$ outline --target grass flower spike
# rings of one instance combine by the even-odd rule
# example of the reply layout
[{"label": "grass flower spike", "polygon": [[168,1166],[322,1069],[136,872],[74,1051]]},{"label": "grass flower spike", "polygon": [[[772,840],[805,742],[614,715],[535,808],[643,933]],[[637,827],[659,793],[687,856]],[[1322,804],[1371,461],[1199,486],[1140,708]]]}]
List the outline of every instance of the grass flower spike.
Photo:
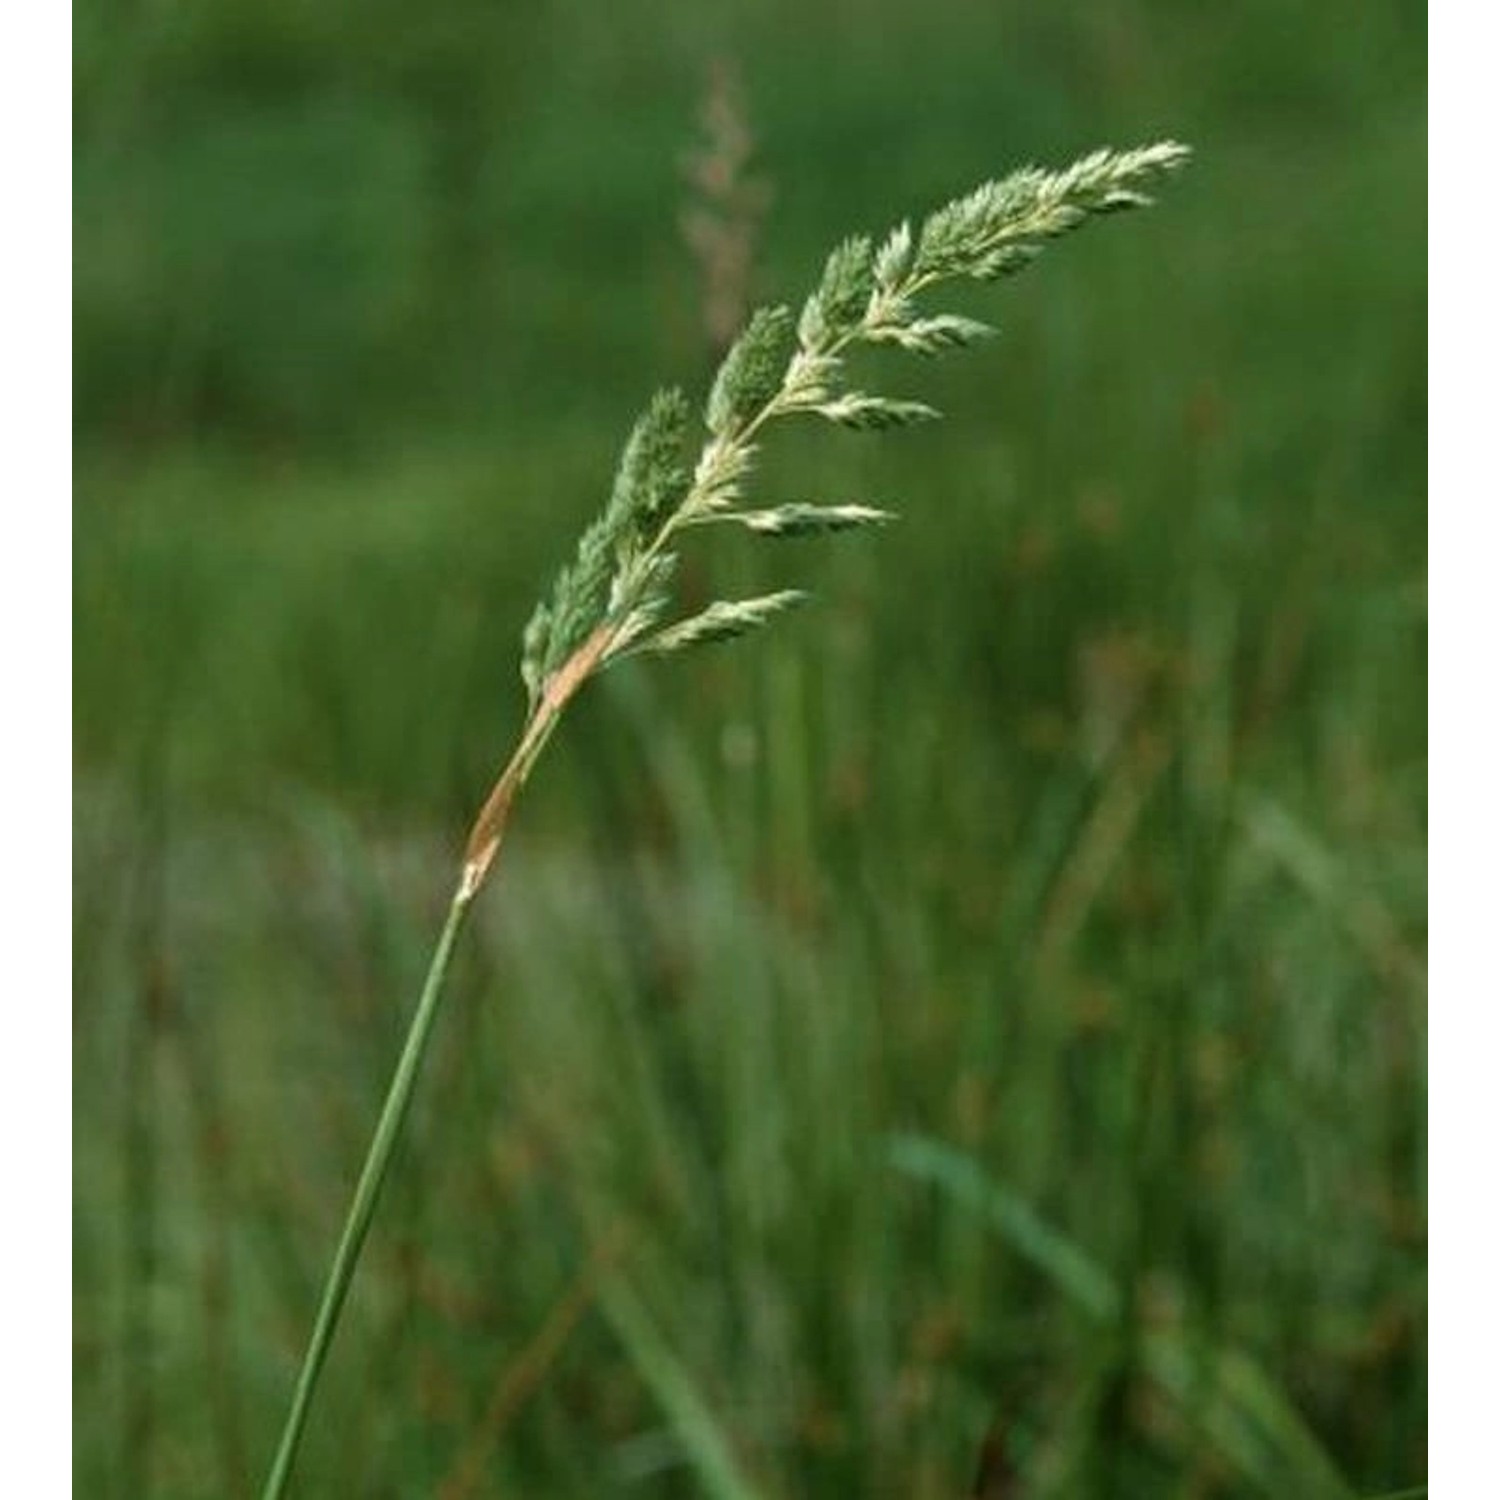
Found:
[{"label": "grass flower spike", "polygon": [[688,527],[726,522],[772,538],[880,524],[890,513],[865,505],[794,502],[747,508],[747,486],[764,429],[775,418],[807,413],[853,429],[885,429],[934,419],[941,414],[924,403],[851,389],[846,384],[845,356],[856,346],[886,344],[928,355],[975,344],[994,330],[971,318],[923,311],[917,299],[936,285],[954,279],[992,280],[1023,270],[1046,243],[1096,215],[1147,205],[1146,185],[1186,163],[1188,148],[1169,142],[1125,152],[1099,150],[1059,173],[1029,168],[979,188],[931,214],[916,233],[904,222],[877,244],[863,236],[847,239],[829,255],[820,283],[795,317],[785,305],[758,308],[725,356],[711,387],[702,418],[708,435],[694,463],[688,460],[692,409],[681,392],[669,388],[653,397],[627,442],[608,503],[531,617],[524,634],[521,673],[531,701],[527,729],[472,833],[466,856],[466,883],[477,890],[499,845],[513,796],[566,703],[588,678],[623,657],[642,651],[666,652],[749,633],[803,597],[787,590],[751,600],[717,601],[692,619],[665,624],[677,559],[673,547]]}]

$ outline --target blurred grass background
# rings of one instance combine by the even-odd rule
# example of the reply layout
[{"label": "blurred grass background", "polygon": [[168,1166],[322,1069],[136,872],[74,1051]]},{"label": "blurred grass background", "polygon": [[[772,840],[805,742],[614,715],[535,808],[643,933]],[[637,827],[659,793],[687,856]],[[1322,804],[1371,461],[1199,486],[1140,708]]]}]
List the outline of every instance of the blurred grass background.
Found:
[{"label": "blurred grass background", "polygon": [[714,58],[734,66],[770,195],[754,262],[757,297],[800,299],[837,237],[885,227],[1013,166],[1174,135],[1199,153],[1154,211],[1094,228],[973,303],[1002,339],[933,367],[893,362],[890,383],[943,406],[944,424],[879,440],[810,429],[773,442],[762,494],[894,504],[904,520],[884,536],[777,553],[716,544],[694,559],[687,590],[808,582],[822,602],[750,647],[612,675],[575,712],[526,797],[497,884],[484,899],[308,1435],[304,1495],[568,1496],[730,1493],[708,1456],[726,1452],[754,1495],[965,1496],[1097,1496],[1367,1495],[1420,1483],[1425,1467],[1425,10],[1416,4],[1079,0],[598,5],[308,0],[79,0],[75,7],[75,1476],[79,1494],[252,1495],[268,1460],[336,1231],[450,884],[459,837],[518,726],[517,634],[537,593],[604,495],[620,442],[653,386],[710,374],[702,273],[683,238],[684,168]]}]

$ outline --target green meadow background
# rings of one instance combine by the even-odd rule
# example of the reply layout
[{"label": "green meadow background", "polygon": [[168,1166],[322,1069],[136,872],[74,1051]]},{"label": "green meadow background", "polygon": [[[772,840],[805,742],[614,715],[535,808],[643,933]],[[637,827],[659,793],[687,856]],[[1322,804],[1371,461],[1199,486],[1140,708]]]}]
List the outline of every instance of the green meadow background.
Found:
[{"label": "green meadow background", "polygon": [[772,438],[759,494],[891,505],[903,519],[877,536],[697,547],[683,581],[688,600],[805,583],[819,602],[747,645],[611,672],[572,712],[523,799],[497,880],[483,895],[309,1430],[297,1494],[368,1497],[1357,1497],[1418,1487],[1425,1477],[1426,10],[1379,0],[1059,0],[608,5],[470,0],[79,0],[75,7],[75,1485],[89,1497],[252,1496],[265,1472],[336,1234],[475,809],[519,725],[518,634],[533,601],[605,495],[620,443],[653,387],[711,375],[702,268],[683,236],[690,154],[716,58],[737,74],[767,198],[752,261],[755,297],[799,302],[838,237],[884,228],[1012,167],[1171,135],[1198,153],[1152,211],[1087,227],[1018,279],[956,298],[1002,337],[965,356],[877,361],[871,377],[944,408],[944,423],[878,438],[807,425]]}]

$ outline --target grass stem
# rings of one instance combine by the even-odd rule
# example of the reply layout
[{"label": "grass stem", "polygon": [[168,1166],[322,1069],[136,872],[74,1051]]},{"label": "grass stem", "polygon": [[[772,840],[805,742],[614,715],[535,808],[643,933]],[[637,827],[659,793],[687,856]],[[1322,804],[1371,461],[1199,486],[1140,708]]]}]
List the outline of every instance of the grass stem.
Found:
[{"label": "grass stem", "polygon": [[431,1031],[451,960],[455,940],[469,908],[470,895],[461,889],[451,904],[345,1220],[274,1461],[262,1494],[264,1500],[279,1500],[285,1494],[312,1397],[409,1107],[416,1077]]}]

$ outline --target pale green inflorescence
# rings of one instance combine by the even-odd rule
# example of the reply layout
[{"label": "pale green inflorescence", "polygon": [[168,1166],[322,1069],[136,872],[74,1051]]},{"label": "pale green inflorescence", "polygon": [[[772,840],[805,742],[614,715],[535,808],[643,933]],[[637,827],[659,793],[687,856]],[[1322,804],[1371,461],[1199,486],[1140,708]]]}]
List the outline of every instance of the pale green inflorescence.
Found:
[{"label": "pale green inflorescence", "polygon": [[638,651],[665,652],[745,634],[806,597],[798,591],[781,591],[756,598],[715,602],[690,619],[663,626],[676,559],[666,545],[687,527],[728,521],[759,535],[782,538],[882,524],[891,514],[869,505],[790,503],[748,510],[740,505],[765,423],[801,411],[855,429],[884,429],[935,419],[940,413],[924,403],[845,388],[845,355],[858,344],[889,345],[926,355],[969,346],[993,335],[989,325],[956,314],[921,312],[915,298],[939,282],[960,278],[991,280],[1023,270],[1047,243],[1094,216],[1147,205],[1146,185],[1186,163],[1188,148],[1168,141],[1128,151],[1099,150],[1057,173],[1030,167],[984,185],[930,214],[916,234],[903,222],[879,242],[857,235],[836,246],[798,318],[782,305],[758,309],[722,361],[703,411],[707,437],[694,464],[688,460],[691,407],[680,391],[667,390],[654,397],[626,444],[608,505],[581,537],[574,561],[559,574],[549,598],[539,604],[523,636],[522,674],[535,711],[549,680],[587,641],[597,641],[599,667]]}]

